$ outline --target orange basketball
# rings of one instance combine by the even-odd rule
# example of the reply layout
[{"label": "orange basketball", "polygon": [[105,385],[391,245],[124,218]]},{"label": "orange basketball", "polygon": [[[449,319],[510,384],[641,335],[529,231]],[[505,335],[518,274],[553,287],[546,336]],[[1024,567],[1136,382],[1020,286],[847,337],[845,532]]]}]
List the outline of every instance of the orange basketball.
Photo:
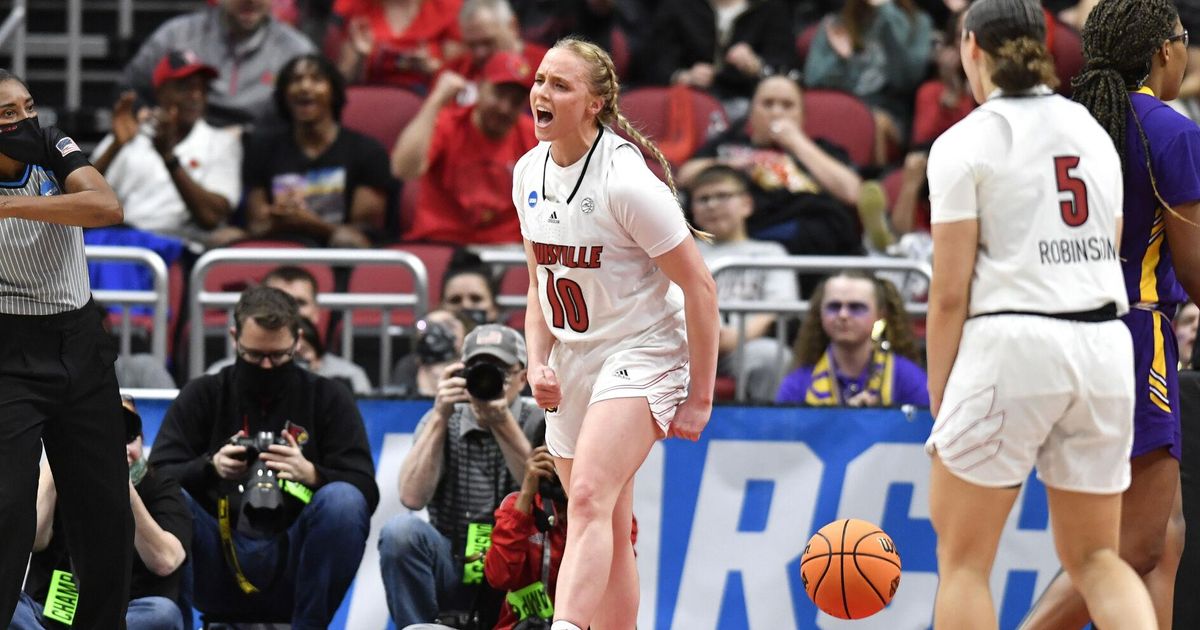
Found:
[{"label": "orange basketball", "polygon": [[812,601],[825,613],[843,619],[861,619],[875,614],[888,605],[898,588],[901,572],[901,561],[892,539],[876,525],[859,519],[841,519],[822,527],[809,541],[803,553],[800,571],[805,590]]}]

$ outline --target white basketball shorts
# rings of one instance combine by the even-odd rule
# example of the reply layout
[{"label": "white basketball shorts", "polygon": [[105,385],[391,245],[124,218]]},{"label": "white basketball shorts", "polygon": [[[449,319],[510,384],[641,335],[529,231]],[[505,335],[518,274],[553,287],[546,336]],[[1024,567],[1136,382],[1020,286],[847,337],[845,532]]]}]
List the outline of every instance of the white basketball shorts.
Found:
[{"label": "white basketball shorts", "polygon": [[590,405],[599,401],[623,398],[646,398],[652,416],[665,438],[678,405],[686,399],[689,383],[689,367],[686,337],[683,327],[674,324],[674,318],[669,318],[650,330],[623,340],[606,340],[591,342],[558,343],[553,347],[548,363],[555,372],[562,391],[562,400],[556,412],[546,413],[546,441],[549,452],[556,457],[570,458],[574,456],[576,442]]},{"label": "white basketball shorts", "polygon": [[1134,396],[1132,343],[1127,327],[1120,322],[1082,323],[1032,315],[995,315],[969,319],[964,327],[959,350],[933,430],[926,444],[927,453],[936,454],[954,475],[982,487],[1010,487],[1022,484],[1035,464],[1039,478],[1049,487],[1070,491],[1103,494],[1122,492],[1130,483],[1129,457],[1132,445]]}]

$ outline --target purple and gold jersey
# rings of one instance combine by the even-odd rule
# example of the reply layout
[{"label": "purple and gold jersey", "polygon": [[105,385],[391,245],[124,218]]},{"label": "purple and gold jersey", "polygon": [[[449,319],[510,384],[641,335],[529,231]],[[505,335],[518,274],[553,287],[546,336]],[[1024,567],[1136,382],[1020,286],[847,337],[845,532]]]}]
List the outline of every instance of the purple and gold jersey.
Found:
[{"label": "purple and gold jersey", "polygon": [[1159,194],[1165,203],[1175,206],[1200,200],[1200,127],[1162,102],[1146,87],[1130,95],[1133,106],[1127,124],[1125,147],[1124,202],[1124,227],[1120,250],[1123,272],[1130,304],[1152,305],[1172,314],[1170,307],[1187,301],[1187,296],[1176,277],[1165,232],[1165,210],[1155,195],[1146,166],[1146,152],[1133,115],[1141,121],[1150,150],[1154,179]]}]

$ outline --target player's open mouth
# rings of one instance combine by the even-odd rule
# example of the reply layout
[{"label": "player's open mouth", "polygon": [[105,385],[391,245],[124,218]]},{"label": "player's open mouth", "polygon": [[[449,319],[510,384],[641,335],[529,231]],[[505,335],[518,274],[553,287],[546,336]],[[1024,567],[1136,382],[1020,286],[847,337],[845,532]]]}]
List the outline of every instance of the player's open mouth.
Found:
[{"label": "player's open mouth", "polygon": [[553,114],[546,110],[540,107],[535,109],[536,121],[536,125],[543,128],[548,126],[554,118]]}]

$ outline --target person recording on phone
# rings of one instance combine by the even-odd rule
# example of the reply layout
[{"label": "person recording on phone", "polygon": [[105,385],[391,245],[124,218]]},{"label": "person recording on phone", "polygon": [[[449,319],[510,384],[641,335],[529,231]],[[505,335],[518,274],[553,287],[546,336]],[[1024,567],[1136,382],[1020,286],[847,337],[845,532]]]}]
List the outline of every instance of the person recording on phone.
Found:
[{"label": "person recording on phone", "polygon": [[445,367],[433,407],[420,421],[414,433],[414,443],[400,470],[400,502],[410,510],[429,509],[429,523],[408,512],[396,516],[383,528],[379,541],[381,566],[390,614],[397,628],[472,613],[482,574],[468,580],[467,559],[479,552],[469,553],[469,532],[491,523],[493,512],[508,493],[518,490],[525,473],[525,462],[531,452],[529,434],[544,421],[544,412],[531,400],[518,397],[525,384],[526,350],[524,339],[514,328],[488,323],[473,329],[464,342],[462,360]]},{"label": "person recording on phone", "polygon": [[238,349],[236,363],[214,375],[201,376],[186,385],[166,413],[149,462],[181,482],[194,519],[193,562],[194,604],[208,616],[241,621],[291,621],[293,628],[323,628],[329,625],[359,567],[368,533],[370,516],[379,502],[373,462],[363,423],[349,387],[300,368],[294,359],[302,338],[297,301],[279,289],[257,285],[243,292],[235,309],[235,326],[229,331]]}]

